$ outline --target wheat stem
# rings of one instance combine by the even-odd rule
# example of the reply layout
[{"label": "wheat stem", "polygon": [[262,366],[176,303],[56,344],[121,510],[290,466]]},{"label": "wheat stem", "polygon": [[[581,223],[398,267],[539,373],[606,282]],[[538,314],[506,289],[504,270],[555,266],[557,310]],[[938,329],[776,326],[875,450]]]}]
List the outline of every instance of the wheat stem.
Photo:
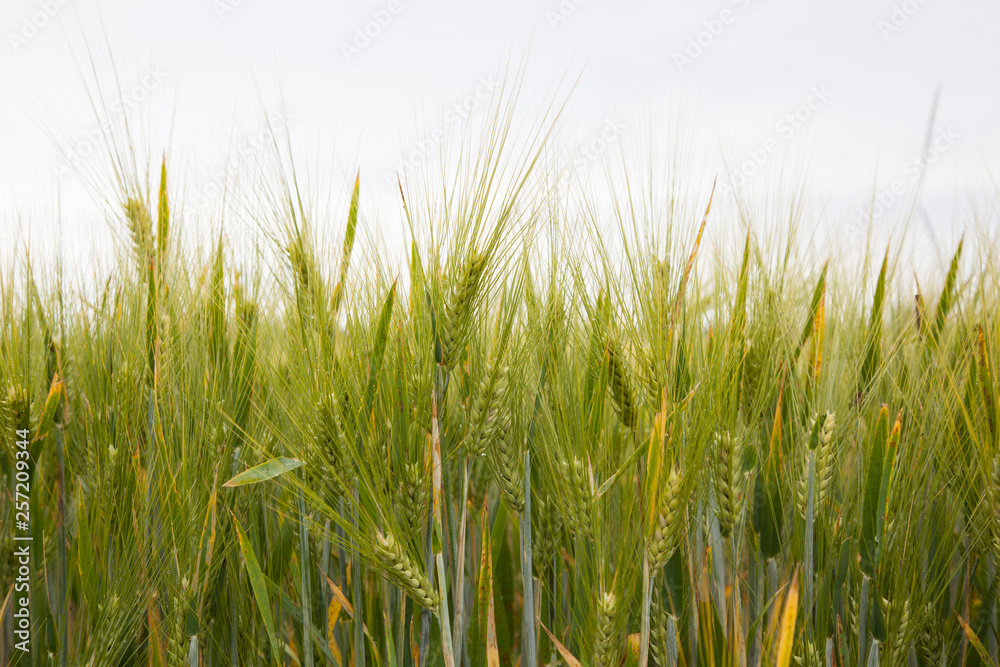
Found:
[{"label": "wheat stem", "polygon": [[814,559],[814,524],[815,502],[815,484],[816,458],[814,451],[810,451],[807,456],[807,495],[805,525],[805,566],[804,607],[807,627],[811,636],[812,632],[811,614],[813,595]]},{"label": "wheat stem", "polygon": [[[862,581],[859,620],[858,641],[858,665],[863,665],[866,653],[868,634],[868,626],[869,596],[870,578],[866,575],[862,573]],[[873,650],[875,653],[877,662],[877,651],[873,642]]]},{"label": "wheat stem", "polygon": [[311,617],[312,611],[310,557],[310,553],[307,518],[305,506],[304,492],[300,487],[298,495],[300,539],[299,544],[299,558],[300,564],[303,628],[303,642],[304,663],[305,667],[313,667],[313,645],[310,636],[312,626]]},{"label": "wheat stem", "polygon": [[652,600],[652,584],[651,580],[654,575],[650,570],[650,562],[648,550],[643,553],[642,578],[642,600],[640,634],[639,667],[647,667],[649,658],[650,626],[650,608]]},{"label": "wheat stem", "polygon": [[[363,621],[364,617],[362,587],[361,589],[362,569],[361,559],[356,545],[352,536],[350,544],[352,563],[351,579],[352,597],[352,604],[354,608],[354,620],[353,624],[355,665],[362,667],[366,665],[365,658],[365,648],[363,632]],[[351,523],[355,533],[358,529],[358,512],[359,502],[357,485],[354,485],[353,498],[350,508]]]},{"label": "wheat stem", "polygon": [[525,639],[525,654],[522,658],[522,664],[526,667],[537,667],[537,657],[534,616],[535,614],[535,605],[532,570],[531,492],[531,470],[530,451],[526,450],[524,456],[523,488],[524,504],[520,519],[521,538],[520,543],[522,584],[523,596],[522,629]]},{"label": "wheat stem", "polygon": [[677,632],[676,627],[675,618],[672,614],[668,616],[666,631],[666,663],[665,667],[677,667],[678,662],[677,639]]},{"label": "wheat stem", "polygon": [[[456,577],[455,646],[464,647],[465,641],[465,553],[468,506],[469,470],[471,463],[470,459],[466,456],[462,458],[462,483],[460,511],[461,515],[457,545],[457,556],[454,566]],[[457,667],[461,667],[464,658],[461,649],[456,656]]]}]

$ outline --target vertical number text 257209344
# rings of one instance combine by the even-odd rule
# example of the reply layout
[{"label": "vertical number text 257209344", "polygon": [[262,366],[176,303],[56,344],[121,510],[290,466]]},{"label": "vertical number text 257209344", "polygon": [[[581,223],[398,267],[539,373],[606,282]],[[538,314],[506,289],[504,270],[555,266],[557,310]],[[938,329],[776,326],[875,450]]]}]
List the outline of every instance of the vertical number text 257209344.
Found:
[{"label": "vertical number text 257209344", "polygon": [[14,634],[16,639],[15,649],[28,653],[30,646],[30,570],[32,537],[30,531],[30,487],[32,475],[32,464],[29,448],[29,430],[17,430],[15,445],[15,486],[14,493],[15,519],[14,523],[15,533],[13,538],[18,544],[14,552],[17,567],[15,580],[13,606]]}]

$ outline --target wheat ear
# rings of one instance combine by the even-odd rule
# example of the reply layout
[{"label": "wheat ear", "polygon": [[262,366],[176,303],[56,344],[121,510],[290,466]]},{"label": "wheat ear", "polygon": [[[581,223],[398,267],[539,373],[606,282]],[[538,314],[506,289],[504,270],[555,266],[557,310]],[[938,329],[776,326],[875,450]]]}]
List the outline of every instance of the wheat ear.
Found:
[{"label": "wheat ear", "polygon": [[378,532],[376,536],[375,549],[376,554],[386,569],[386,572],[402,590],[408,594],[421,606],[432,611],[436,610],[440,600],[426,573],[416,566],[402,547],[391,533],[384,533]]}]

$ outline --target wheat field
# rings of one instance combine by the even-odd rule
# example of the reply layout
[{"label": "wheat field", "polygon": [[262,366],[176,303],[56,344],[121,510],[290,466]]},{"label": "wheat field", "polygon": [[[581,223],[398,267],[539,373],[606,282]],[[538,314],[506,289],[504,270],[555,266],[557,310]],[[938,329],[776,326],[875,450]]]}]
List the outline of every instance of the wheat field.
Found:
[{"label": "wheat field", "polygon": [[[201,253],[182,241],[185,223],[166,158],[121,179],[108,222],[120,232],[115,262],[87,291],[22,252],[1,281],[2,489],[0,496],[0,662],[13,665],[379,665],[385,667],[799,665],[996,665],[1000,495],[997,368],[1000,361],[1000,275],[989,237],[967,238],[947,250],[945,265],[910,281],[897,244],[867,248],[857,266],[841,255],[814,262],[739,220],[720,219],[715,189],[685,189],[685,203],[652,222],[643,204],[671,192],[618,189],[608,227],[595,214],[575,228],[559,214],[576,193],[551,178],[544,131],[532,149],[512,157],[504,142],[507,118],[499,107],[485,142],[470,145],[458,177],[421,190],[400,182],[398,203],[411,250],[399,261],[354,243],[364,219],[363,172],[336,220],[315,219],[294,178],[271,182],[261,196],[271,220],[266,252],[247,258],[222,234]],[[706,226],[738,228],[731,252],[710,252],[703,241]],[[335,245],[320,243],[321,229],[336,229]]]}]

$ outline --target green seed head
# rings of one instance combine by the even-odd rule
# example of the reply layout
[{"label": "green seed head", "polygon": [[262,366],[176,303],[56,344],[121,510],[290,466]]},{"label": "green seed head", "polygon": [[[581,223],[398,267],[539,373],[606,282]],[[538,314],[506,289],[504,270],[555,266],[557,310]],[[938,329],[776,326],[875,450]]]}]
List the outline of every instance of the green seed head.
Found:
[{"label": "green seed head", "polygon": [[440,338],[442,350],[442,365],[447,369],[451,369],[457,364],[468,333],[468,328],[479,294],[481,279],[486,267],[486,258],[474,251],[467,259],[454,285],[446,305],[445,316],[441,325]]},{"label": "green seed head", "polygon": [[741,439],[732,437],[728,432],[715,434],[715,450],[712,456],[712,482],[718,509],[718,517],[722,534],[726,536],[731,534],[742,512],[741,494],[743,475],[742,466],[743,452]]},{"label": "green seed head", "polygon": [[405,536],[408,541],[416,537],[419,533],[423,524],[426,513],[428,497],[428,484],[422,473],[421,467],[416,463],[406,463],[403,468],[397,488],[395,508],[400,525],[405,532]]},{"label": "green seed head", "polygon": [[[895,629],[891,638],[891,644],[896,655],[899,656],[903,655],[903,651],[907,648],[912,638],[907,635],[910,629],[910,605],[909,600],[897,601],[891,603],[887,600],[883,600],[885,607],[887,616],[887,620],[892,621]],[[898,612],[898,619],[896,615]]]},{"label": "green seed head", "polygon": [[561,526],[551,501],[540,497],[532,499],[534,515],[533,522],[533,545],[535,567],[540,577],[553,566],[553,562],[561,537]]},{"label": "green seed head", "polygon": [[314,411],[315,417],[313,428],[314,435],[313,448],[313,459],[325,462],[329,467],[328,473],[335,489],[339,493],[343,493],[350,487],[353,478],[351,474],[346,439],[336,420],[336,408],[334,396],[327,396],[318,402]]},{"label": "green seed head", "polygon": [[802,667],[823,667],[823,662],[819,653],[812,641],[805,639],[800,645],[793,658],[796,665]]},{"label": "green seed head", "polygon": [[[835,424],[835,413],[828,412],[818,435],[818,441],[815,451],[814,506],[820,508],[829,496],[836,468],[836,460],[833,448],[833,432]],[[804,452],[802,463],[802,472],[796,486],[796,500],[799,511],[804,516],[806,511],[808,478],[808,452]]]},{"label": "green seed head", "polygon": [[399,587],[407,593],[419,604],[425,608],[433,610],[438,606],[440,599],[430,582],[425,572],[414,564],[406,552],[392,534],[377,532],[375,546],[375,552],[386,576],[393,580]]},{"label": "green seed head", "polygon": [[655,571],[664,565],[673,554],[680,542],[683,523],[682,492],[683,482],[682,476],[678,468],[672,468],[669,474],[666,485],[660,497],[660,507],[657,518],[657,523],[648,547],[648,554],[651,568]]},{"label": "green seed head", "polygon": [[611,667],[618,664],[621,652],[620,639],[616,621],[617,607],[617,600],[614,592],[608,591],[603,594],[598,601],[595,636],[594,641],[594,657],[593,664],[597,667]]},{"label": "green seed head", "polygon": [[659,411],[661,404],[661,396],[663,379],[663,375],[659,370],[658,365],[654,357],[652,352],[647,350],[645,354],[645,363],[642,368],[642,377],[645,387],[648,403],[653,412]]},{"label": "green seed head", "polygon": [[522,512],[524,507],[524,498],[522,453],[517,441],[517,437],[512,422],[512,417],[508,409],[501,412],[493,445],[490,450],[492,455],[494,478],[505,500],[510,508],[518,513]]},{"label": "green seed head", "polygon": [[133,245],[141,275],[145,276],[152,255],[153,245],[153,237],[151,217],[147,206],[142,200],[135,198],[129,198],[123,206]]},{"label": "green seed head", "polygon": [[561,469],[565,491],[561,496],[564,508],[563,519],[567,527],[574,536],[580,536],[586,539],[593,539],[592,508],[593,495],[586,466],[579,458],[575,457],[568,461],[561,461]]},{"label": "green seed head", "polygon": [[290,263],[299,289],[304,292],[308,290],[312,282],[311,272],[311,268],[309,264],[309,259],[301,238],[296,238],[289,246],[287,250]]},{"label": "green seed head", "polygon": [[619,350],[616,342],[612,340],[608,344],[608,360],[609,380],[612,393],[612,398],[615,410],[624,425],[631,429],[635,428],[638,414],[632,384],[629,378],[629,371]]},{"label": "green seed head", "polygon": [[650,642],[649,647],[652,664],[662,667],[667,664],[667,637],[668,615],[660,602],[661,596],[661,586],[659,578],[653,592],[650,608],[651,624]]},{"label": "green seed head", "polygon": [[8,429],[13,431],[22,430],[28,430],[30,427],[30,403],[27,392],[22,384],[17,383],[9,388],[3,403],[3,416]]},{"label": "green seed head", "polygon": [[506,380],[507,370],[506,366],[500,366],[496,371],[492,384],[487,380],[482,383],[480,392],[478,393],[469,419],[473,425],[473,431],[467,441],[467,454],[474,457],[482,455],[492,443],[496,436],[499,416],[506,390]]}]

